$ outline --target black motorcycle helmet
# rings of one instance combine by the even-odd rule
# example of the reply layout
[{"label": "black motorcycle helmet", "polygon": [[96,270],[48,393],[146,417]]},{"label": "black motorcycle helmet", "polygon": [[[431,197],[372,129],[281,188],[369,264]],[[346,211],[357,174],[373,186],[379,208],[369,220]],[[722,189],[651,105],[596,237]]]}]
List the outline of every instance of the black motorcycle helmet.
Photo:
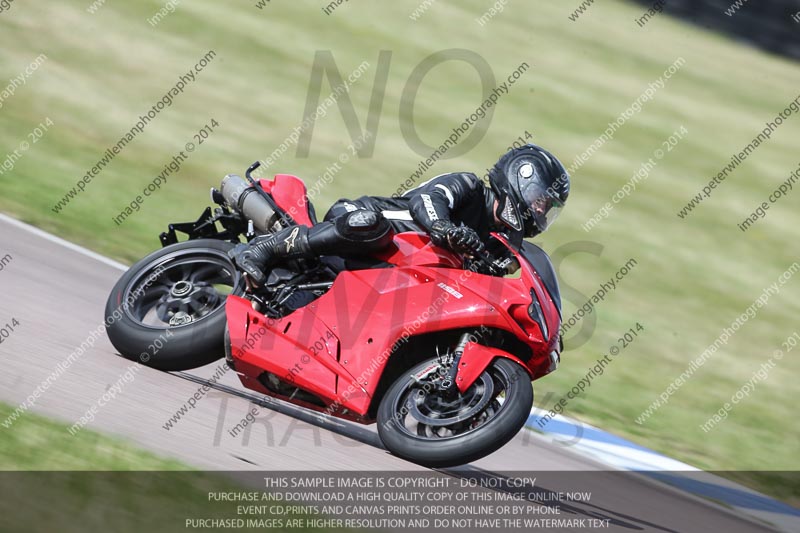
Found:
[{"label": "black motorcycle helmet", "polygon": [[556,218],[565,204],[570,190],[569,176],[565,168],[556,157],[539,146],[529,144],[510,151],[503,155],[489,172],[490,185],[498,200],[496,217],[511,230],[512,242],[520,243],[523,237],[530,238],[546,230]]}]

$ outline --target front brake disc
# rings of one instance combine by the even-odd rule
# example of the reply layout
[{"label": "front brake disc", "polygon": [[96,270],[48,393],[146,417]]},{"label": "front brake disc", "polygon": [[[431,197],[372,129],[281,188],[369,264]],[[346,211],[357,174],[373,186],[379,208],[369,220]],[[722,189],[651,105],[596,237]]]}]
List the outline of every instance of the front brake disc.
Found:
[{"label": "front brake disc", "polygon": [[465,393],[458,395],[454,401],[449,402],[445,401],[440,394],[433,394],[418,388],[417,396],[408,399],[407,403],[409,414],[420,423],[431,426],[449,426],[469,419],[480,413],[492,400],[494,392],[494,383],[488,373],[483,373],[479,378]]}]

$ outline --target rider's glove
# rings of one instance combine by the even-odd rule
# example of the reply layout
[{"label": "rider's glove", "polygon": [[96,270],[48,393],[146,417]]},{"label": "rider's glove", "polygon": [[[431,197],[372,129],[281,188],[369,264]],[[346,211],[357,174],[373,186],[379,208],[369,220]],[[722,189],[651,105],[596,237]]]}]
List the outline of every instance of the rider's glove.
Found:
[{"label": "rider's glove", "polygon": [[483,243],[478,234],[471,228],[463,225],[457,226],[450,221],[438,220],[433,223],[430,235],[435,245],[444,246],[457,253],[462,254],[466,254],[479,253],[483,251],[484,247]]}]

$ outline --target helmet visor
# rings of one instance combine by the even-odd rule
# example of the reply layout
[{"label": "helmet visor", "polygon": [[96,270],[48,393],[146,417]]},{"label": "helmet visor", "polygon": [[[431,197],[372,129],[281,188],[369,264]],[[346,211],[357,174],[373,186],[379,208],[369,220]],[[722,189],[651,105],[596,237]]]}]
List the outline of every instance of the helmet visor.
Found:
[{"label": "helmet visor", "polygon": [[538,179],[533,179],[520,184],[522,186],[520,190],[523,202],[529,209],[529,214],[539,231],[543,233],[558,216],[563,208],[563,204],[552,191],[548,190]]}]

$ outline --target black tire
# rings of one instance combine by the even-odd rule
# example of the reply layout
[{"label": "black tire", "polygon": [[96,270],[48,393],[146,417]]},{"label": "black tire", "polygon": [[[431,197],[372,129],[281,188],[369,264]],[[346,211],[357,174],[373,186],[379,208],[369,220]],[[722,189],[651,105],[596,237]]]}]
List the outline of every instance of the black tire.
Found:
[{"label": "black tire", "polygon": [[[527,421],[533,402],[533,391],[528,372],[516,363],[504,358],[497,358],[469,390],[458,398],[467,398],[476,386],[487,386],[488,382],[480,380],[492,380],[495,392],[499,383],[504,383],[505,400],[501,405],[495,397],[469,420],[475,423],[481,416],[486,418],[474,428],[463,430],[463,421],[459,422],[457,431],[440,427],[434,431],[445,429],[454,433],[446,436],[420,434],[433,430],[424,425],[410,412],[408,401],[412,401],[410,394],[418,394],[423,388],[413,377],[438,361],[433,359],[424,362],[407,372],[392,385],[382,400],[378,410],[378,430],[381,440],[390,452],[415,463],[429,467],[448,467],[469,463],[496,451],[514,437]],[[409,417],[417,424],[416,433],[406,426]],[[480,408],[480,401],[473,407]],[[445,418],[435,421],[440,423]]]},{"label": "black tire", "polygon": [[235,245],[229,242],[210,239],[197,239],[167,246],[150,254],[132,266],[117,282],[108,298],[105,313],[108,338],[122,356],[154,368],[167,371],[187,370],[208,364],[224,356],[223,340],[226,321],[224,302],[228,294],[242,295],[244,286],[242,276],[226,253]]}]

